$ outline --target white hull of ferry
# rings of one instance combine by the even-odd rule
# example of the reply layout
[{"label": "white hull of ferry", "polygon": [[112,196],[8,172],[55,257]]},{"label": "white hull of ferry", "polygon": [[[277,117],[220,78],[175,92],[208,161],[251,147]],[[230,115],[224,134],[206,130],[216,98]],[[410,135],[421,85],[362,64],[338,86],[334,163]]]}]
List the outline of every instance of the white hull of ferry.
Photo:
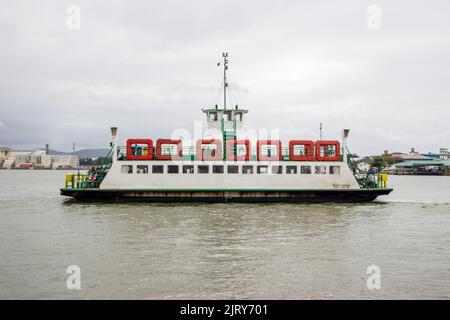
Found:
[{"label": "white hull of ferry", "polygon": [[[248,161],[225,162],[221,161],[216,162],[212,161],[153,161],[119,161],[114,164],[100,186],[101,190],[138,190],[157,191],[184,190],[188,191],[205,190],[237,190],[241,191],[254,190],[312,190],[359,189],[359,186],[348,165],[342,162],[319,162],[289,161],[289,163],[276,162]],[[227,166],[238,165],[238,174],[227,173]],[[179,166],[179,173],[168,173],[168,166]],[[253,173],[242,174],[244,166],[253,166]],[[163,173],[152,173],[153,166],[163,166]],[[183,166],[193,166],[194,173],[183,173]],[[198,166],[205,166],[209,167],[208,173],[198,173]],[[283,166],[280,174],[272,173],[272,166]],[[257,168],[266,165],[269,173],[257,173]],[[223,173],[213,173],[213,166],[223,166]],[[301,166],[310,167],[311,173],[307,174],[301,174]],[[148,168],[148,173],[138,173],[138,166]],[[133,166],[132,173],[127,173],[122,166]],[[339,168],[334,170],[339,174],[330,174],[330,166]],[[296,167],[296,173],[288,173],[288,168]],[[316,167],[325,167],[321,173],[316,173]]]},{"label": "white hull of ferry", "polygon": [[[361,189],[347,164],[343,162],[318,162],[290,161],[289,163],[252,161],[241,162],[167,161],[153,161],[121,161],[115,162],[99,188],[86,189],[66,188],[61,190],[61,194],[81,200],[114,200],[164,202],[279,202],[285,203],[312,202],[359,202],[372,201],[378,196],[390,193],[392,189],[385,188],[379,189]],[[243,166],[253,166],[253,173],[242,174]],[[179,173],[168,173],[168,166],[179,166]],[[238,173],[226,173],[229,165],[238,167]],[[198,173],[198,166],[208,166],[209,173]],[[163,166],[163,173],[152,173],[153,166]],[[193,167],[195,173],[183,173],[183,166]],[[223,166],[223,173],[213,173],[213,166]],[[282,166],[282,173],[272,173],[272,166]],[[311,173],[307,174],[301,172],[301,166],[311,167]],[[258,173],[259,166],[267,166],[269,173]],[[316,173],[316,167],[325,167],[324,173]],[[149,168],[147,172],[138,173],[138,167],[143,168]],[[336,174],[330,174],[330,166],[334,167]],[[126,169],[132,166],[131,174]],[[293,167],[297,167],[296,172],[292,171]]]}]

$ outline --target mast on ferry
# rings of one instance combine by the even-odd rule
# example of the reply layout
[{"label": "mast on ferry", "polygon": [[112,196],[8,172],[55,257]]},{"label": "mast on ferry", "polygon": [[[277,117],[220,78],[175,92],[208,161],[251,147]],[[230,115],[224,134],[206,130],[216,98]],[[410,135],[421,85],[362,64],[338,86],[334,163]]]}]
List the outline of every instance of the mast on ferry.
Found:
[{"label": "mast on ferry", "polygon": [[224,88],[224,108],[226,111],[226,92],[228,85],[227,80],[226,73],[228,69],[228,53],[226,52],[224,53],[222,53],[223,60],[224,60],[223,64],[224,68],[224,78],[223,82]]},{"label": "mast on ferry", "polygon": [[227,108],[227,94],[229,86],[227,77],[228,65],[228,52],[222,53],[223,63],[223,108],[219,108],[217,105],[213,108],[202,109],[205,114],[206,112],[208,129],[220,130],[222,138],[222,148],[223,160],[226,160],[226,140],[237,140],[237,129],[242,128],[244,114],[249,111],[246,109],[240,109],[237,104],[234,108]]}]

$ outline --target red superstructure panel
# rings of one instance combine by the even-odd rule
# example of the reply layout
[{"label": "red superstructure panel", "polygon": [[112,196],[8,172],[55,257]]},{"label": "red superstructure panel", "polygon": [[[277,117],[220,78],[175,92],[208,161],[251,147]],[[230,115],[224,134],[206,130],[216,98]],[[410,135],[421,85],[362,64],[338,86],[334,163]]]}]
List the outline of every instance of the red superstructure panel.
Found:
[{"label": "red superstructure panel", "polygon": [[[247,140],[227,140],[226,143],[226,155],[227,160],[238,161],[249,161],[250,159],[250,142],[247,138]],[[240,144],[244,144],[246,148],[246,152],[245,156],[241,156],[235,155],[232,154],[232,147]]]},{"label": "red superstructure panel", "polygon": [[[217,139],[198,139],[196,143],[196,160],[201,160],[201,161],[205,160],[214,161],[223,160],[222,157],[222,141]],[[202,145],[208,145],[208,144],[212,145],[216,145],[215,153],[214,155],[204,154],[202,151]]]},{"label": "red superstructure panel", "polygon": [[[258,140],[257,143],[257,160],[260,161],[273,161],[278,160],[278,161],[282,160],[282,144],[280,140]],[[261,146],[263,146],[264,145],[276,145],[277,147],[277,155],[268,156],[266,155],[261,155]]]},{"label": "red superstructure panel", "polygon": [[[182,141],[180,140],[166,139],[161,138],[157,140],[156,145],[156,159],[159,160],[181,160],[182,158]],[[177,154],[173,155],[162,155],[162,144],[177,145]]]},{"label": "red superstructure panel", "polygon": [[[313,161],[315,160],[314,147],[314,142],[309,140],[291,140],[289,143],[289,156],[290,160],[297,161]],[[294,147],[298,145],[303,145],[305,149],[305,155],[295,155],[294,152]]]},{"label": "red superstructure panel", "polygon": [[[127,160],[153,160],[154,154],[153,142],[152,139],[128,139],[127,142],[126,152]],[[135,144],[147,145],[148,149],[148,150],[147,154],[137,155],[132,154],[132,145]]]},{"label": "red superstructure panel", "polygon": [[[316,160],[319,161],[340,161],[340,145],[339,141],[331,140],[324,140],[320,141],[316,141]],[[335,154],[336,155],[332,156],[327,155],[327,153],[329,146],[334,146],[335,148]],[[325,148],[324,149],[324,155],[321,155],[321,147]]]}]

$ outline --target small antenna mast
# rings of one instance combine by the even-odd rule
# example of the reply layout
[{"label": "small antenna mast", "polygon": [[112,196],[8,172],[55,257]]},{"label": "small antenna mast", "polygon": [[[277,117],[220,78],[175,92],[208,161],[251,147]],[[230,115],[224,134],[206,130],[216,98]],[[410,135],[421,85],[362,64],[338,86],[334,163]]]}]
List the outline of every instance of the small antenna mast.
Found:
[{"label": "small antenna mast", "polygon": [[320,124],[320,129],[319,127],[320,131],[320,140],[322,140],[322,121]]},{"label": "small antenna mast", "polygon": [[226,90],[228,86],[227,80],[226,73],[228,69],[228,53],[226,52],[222,53],[222,54],[224,61],[223,66],[224,64],[224,109],[226,109]]}]

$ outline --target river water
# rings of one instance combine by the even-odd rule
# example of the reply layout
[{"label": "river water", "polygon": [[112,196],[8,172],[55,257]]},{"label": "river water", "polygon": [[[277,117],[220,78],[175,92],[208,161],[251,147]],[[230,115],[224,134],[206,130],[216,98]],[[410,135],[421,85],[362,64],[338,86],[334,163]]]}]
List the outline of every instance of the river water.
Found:
[{"label": "river water", "polygon": [[[390,176],[388,184],[396,189],[391,195],[382,197],[374,203],[358,204],[158,204],[132,203],[80,203],[61,196],[58,189],[64,181],[65,171],[0,171],[0,298],[5,299],[104,299],[235,299],[378,299],[450,298],[450,177]],[[66,285],[69,265],[79,266],[81,274],[81,290],[69,290]],[[375,275],[366,271],[369,266],[379,267],[379,286],[368,288],[367,279]]]}]

